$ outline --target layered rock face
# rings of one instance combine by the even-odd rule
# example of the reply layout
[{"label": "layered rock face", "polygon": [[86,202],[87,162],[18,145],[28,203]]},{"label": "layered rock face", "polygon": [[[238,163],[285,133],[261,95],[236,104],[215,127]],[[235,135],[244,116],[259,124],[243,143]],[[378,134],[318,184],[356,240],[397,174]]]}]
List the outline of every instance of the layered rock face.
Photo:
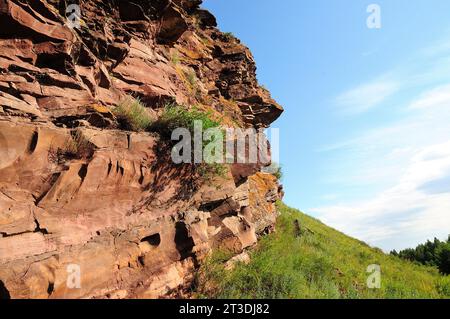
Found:
[{"label": "layered rock face", "polygon": [[[160,136],[156,133],[123,131],[111,110],[127,95],[139,97],[156,119],[167,102],[196,107],[222,115],[225,124],[246,128],[265,128],[282,114],[282,109],[257,82],[255,63],[249,50],[233,37],[218,30],[214,16],[199,7],[202,1],[170,0],[101,1],[97,0],[72,1],[81,8],[80,28],[69,27],[66,11],[71,1],[48,1],[0,0],[0,298],[151,298],[185,296],[203,260],[215,249],[227,249],[237,255],[256,244],[258,236],[271,230],[277,215],[274,203],[280,197],[280,188],[275,177],[259,172],[260,165],[234,164],[225,177],[216,177],[213,182],[193,186],[189,170],[171,163],[168,153],[159,147]],[[85,140],[84,151],[73,154],[61,153],[69,141]]]}]

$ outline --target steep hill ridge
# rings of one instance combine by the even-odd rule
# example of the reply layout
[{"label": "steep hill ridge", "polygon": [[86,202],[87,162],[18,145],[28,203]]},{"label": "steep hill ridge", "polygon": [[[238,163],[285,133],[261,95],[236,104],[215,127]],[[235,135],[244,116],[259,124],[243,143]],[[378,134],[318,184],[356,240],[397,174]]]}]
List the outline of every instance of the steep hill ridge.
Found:
[{"label": "steep hill ridge", "polygon": [[257,248],[250,253],[250,262],[237,264],[232,272],[223,261],[223,254],[219,254],[203,267],[197,291],[197,297],[246,298],[324,298],[331,299],[392,298],[396,299],[419,298],[450,298],[450,276],[442,276],[436,267],[428,267],[410,262],[384,253],[379,249],[370,247],[365,243],[350,237],[325,225],[321,222],[283,204],[278,202],[279,215],[276,231],[260,241]]}]

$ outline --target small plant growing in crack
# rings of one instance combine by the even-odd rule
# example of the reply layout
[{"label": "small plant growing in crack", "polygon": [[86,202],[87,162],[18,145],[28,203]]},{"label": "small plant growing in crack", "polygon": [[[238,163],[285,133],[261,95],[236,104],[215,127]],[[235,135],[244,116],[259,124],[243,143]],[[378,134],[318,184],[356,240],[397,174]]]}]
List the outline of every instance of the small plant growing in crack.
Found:
[{"label": "small plant growing in crack", "polygon": [[225,32],[224,34],[223,32],[223,37],[224,37],[226,41],[230,41],[234,39],[235,39],[235,37],[233,33],[231,32]]},{"label": "small plant growing in crack", "polygon": [[275,162],[272,162],[270,166],[263,168],[263,172],[271,174],[280,181],[283,177],[283,172],[282,168],[280,164]]},{"label": "small plant growing in crack", "polygon": [[184,75],[188,85],[191,92],[194,96],[196,98],[199,100],[201,100],[202,96],[201,95],[201,91],[198,82],[199,81],[197,76],[194,70],[190,69],[188,70],[184,70]]},{"label": "small plant growing in crack", "polygon": [[176,51],[172,53],[171,57],[171,61],[174,65],[178,65],[179,64],[181,60],[179,55],[177,51]]},{"label": "small plant growing in crack", "polygon": [[[202,126],[202,130],[205,131],[212,128],[220,128],[221,124],[220,120],[214,119],[212,112],[203,111],[195,107],[188,108],[177,104],[167,104],[162,114],[158,120],[153,123],[151,130],[160,134],[163,139],[163,141],[169,148],[173,146],[173,141],[171,141],[171,135],[173,131],[178,128],[185,128],[189,130],[194,137],[195,122],[200,122]],[[200,181],[205,182],[210,182],[217,177],[223,177],[227,174],[228,170],[226,165],[218,163],[205,163],[191,164],[193,173],[198,176]],[[203,141],[203,149],[208,143],[208,141]],[[223,140],[225,140],[225,131],[222,131],[223,136]]]},{"label": "small plant growing in crack", "polygon": [[130,96],[127,96],[119,102],[115,108],[113,109],[113,113],[116,117],[119,123],[121,129],[135,131],[145,131],[149,128],[152,123],[151,117],[145,105],[141,102],[139,98],[134,98]]},{"label": "small plant growing in crack", "polygon": [[61,164],[68,160],[79,159],[91,159],[95,150],[95,146],[86,138],[80,130],[74,130],[66,140],[62,147],[56,147],[51,146],[49,152],[49,157],[50,161],[55,162]]}]

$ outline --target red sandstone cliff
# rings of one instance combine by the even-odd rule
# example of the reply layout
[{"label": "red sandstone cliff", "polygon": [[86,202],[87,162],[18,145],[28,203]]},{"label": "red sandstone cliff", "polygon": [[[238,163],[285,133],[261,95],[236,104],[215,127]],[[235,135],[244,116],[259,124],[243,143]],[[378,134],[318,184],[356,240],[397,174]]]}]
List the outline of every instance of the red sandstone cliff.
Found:
[{"label": "red sandstone cliff", "polygon": [[[197,187],[191,187],[191,179],[182,169],[173,166],[158,146],[159,134],[122,131],[111,109],[128,94],[139,97],[156,119],[168,102],[175,102],[181,105],[193,105],[222,115],[226,122],[243,127],[265,128],[282,114],[282,109],[257,82],[255,63],[249,50],[233,37],[218,31],[214,16],[199,7],[201,1],[173,0],[152,0],[116,1],[78,0],[82,16],[80,29],[68,28],[65,13],[69,1],[0,0],[0,296],[15,298],[78,298],[82,297],[143,298],[178,296],[188,289],[202,260],[214,249],[227,249],[237,255],[257,243],[257,236],[264,233],[273,226],[277,214],[274,204],[279,195],[279,184],[274,176],[258,172],[260,165],[231,165],[229,174]],[[83,156],[60,157],[54,152],[75,136],[80,136],[90,144],[90,153]],[[80,288],[67,288],[68,265],[80,265]]]}]

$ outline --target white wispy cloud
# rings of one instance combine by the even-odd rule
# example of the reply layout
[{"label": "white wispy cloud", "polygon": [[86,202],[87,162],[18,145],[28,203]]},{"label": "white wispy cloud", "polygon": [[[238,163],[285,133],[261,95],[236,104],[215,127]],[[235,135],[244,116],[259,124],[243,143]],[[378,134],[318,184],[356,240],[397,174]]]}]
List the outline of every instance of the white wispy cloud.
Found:
[{"label": "white wispy cloud", "polygon": [[405,248],[406,243],[415,244],[430,238],[430,234],[443,237],[447,236],[450,229],[450,191],[446,188],[436,194],[429,194],[423,189],[423,185],[435,180],[450,176],[450,139],[448,142],[427,147],[417,152],[409,162],[405,171],[394,186],[382,191],[374,196],[372,200],[312,208],[311,211],[326,223],[351,235],[387,250],[395,248]]},{"label": "white wispy cloud", "polygon": [[408,60],[408,65],[400,65],[397,70],[390,72],[389,80],[376,80],[343,93],[336,100],[341,111],[347,114],[355,114],[367,111],[379,106],[384,106],[387,99],[398,92],[404,96],[410,96],[410,101],[403,99],[403,105],[398,105],[401,118],[384,125],[362,132],[347,140],[321,147],[319,151],[334,159],[331,174],[327,179],[327,184],[343,187],[364,188],[376,185],[377,191],[373,191],[370,198],[355,200],[358,196],[339,196],[332,203],[309,209],[313,214],[332,226],[369,243],[387,250],[405,248],[436,236],[445,238],[450,232],[450,64],[448,59],[437,57],[432,64],[423,63],[423,68],[416,67],[426,57],[437,55],[450,49],[449,45],[437,45],[432,48],[423,50],[422,54]]},{"label": "white wispy cloud", "polygon": [[399,89],[399,83],[390,80],[380,79],[371,83],[365,84],[349,90],[343,93],[336,98],[336,103],[339,108],[339,110],[342,114],[351,115],[359,114],[367,111],[375,107],[398,91]]},{"label": "white wispy cloud", "polygon": [[428,108],[433,107],[446,107],[450,108],[450,85],[443,85],[426,92],[421,95],[418,99],[411,103],[409,107],[412,109]]},{"label": "white wispy cloud", "polygon": [[[450,72],[450,46],[449,41],[450,33],[448,32],[443,38],[429,46],[417,51],[404,59],[405,60],[394,68],[377,76],[365,83],[349,89],[338,95],[334,100],[334,104],[339,114],[346,115],[356,115],[370,111],[377,107],[381,106],[386,100],[403,90],[419,88],[424,85],[436,85],[436,83],[448,81]],[[445,87],[441,87],[441,96],[437,96],[434,91],[432,94],[434,98],[447,99],[448,93],[444,92]]]},{"label": "white wispy cloud", "polygon": [[437,56],[441,55],[446,54],[450,51],[450,43],[448,39],[450,35],[450,30],[446,30],[446,35],[444,35],[442,39],[437,40],[436,42],[431,45],[420,50],[419,51],[417,55],[431,58]]}]

